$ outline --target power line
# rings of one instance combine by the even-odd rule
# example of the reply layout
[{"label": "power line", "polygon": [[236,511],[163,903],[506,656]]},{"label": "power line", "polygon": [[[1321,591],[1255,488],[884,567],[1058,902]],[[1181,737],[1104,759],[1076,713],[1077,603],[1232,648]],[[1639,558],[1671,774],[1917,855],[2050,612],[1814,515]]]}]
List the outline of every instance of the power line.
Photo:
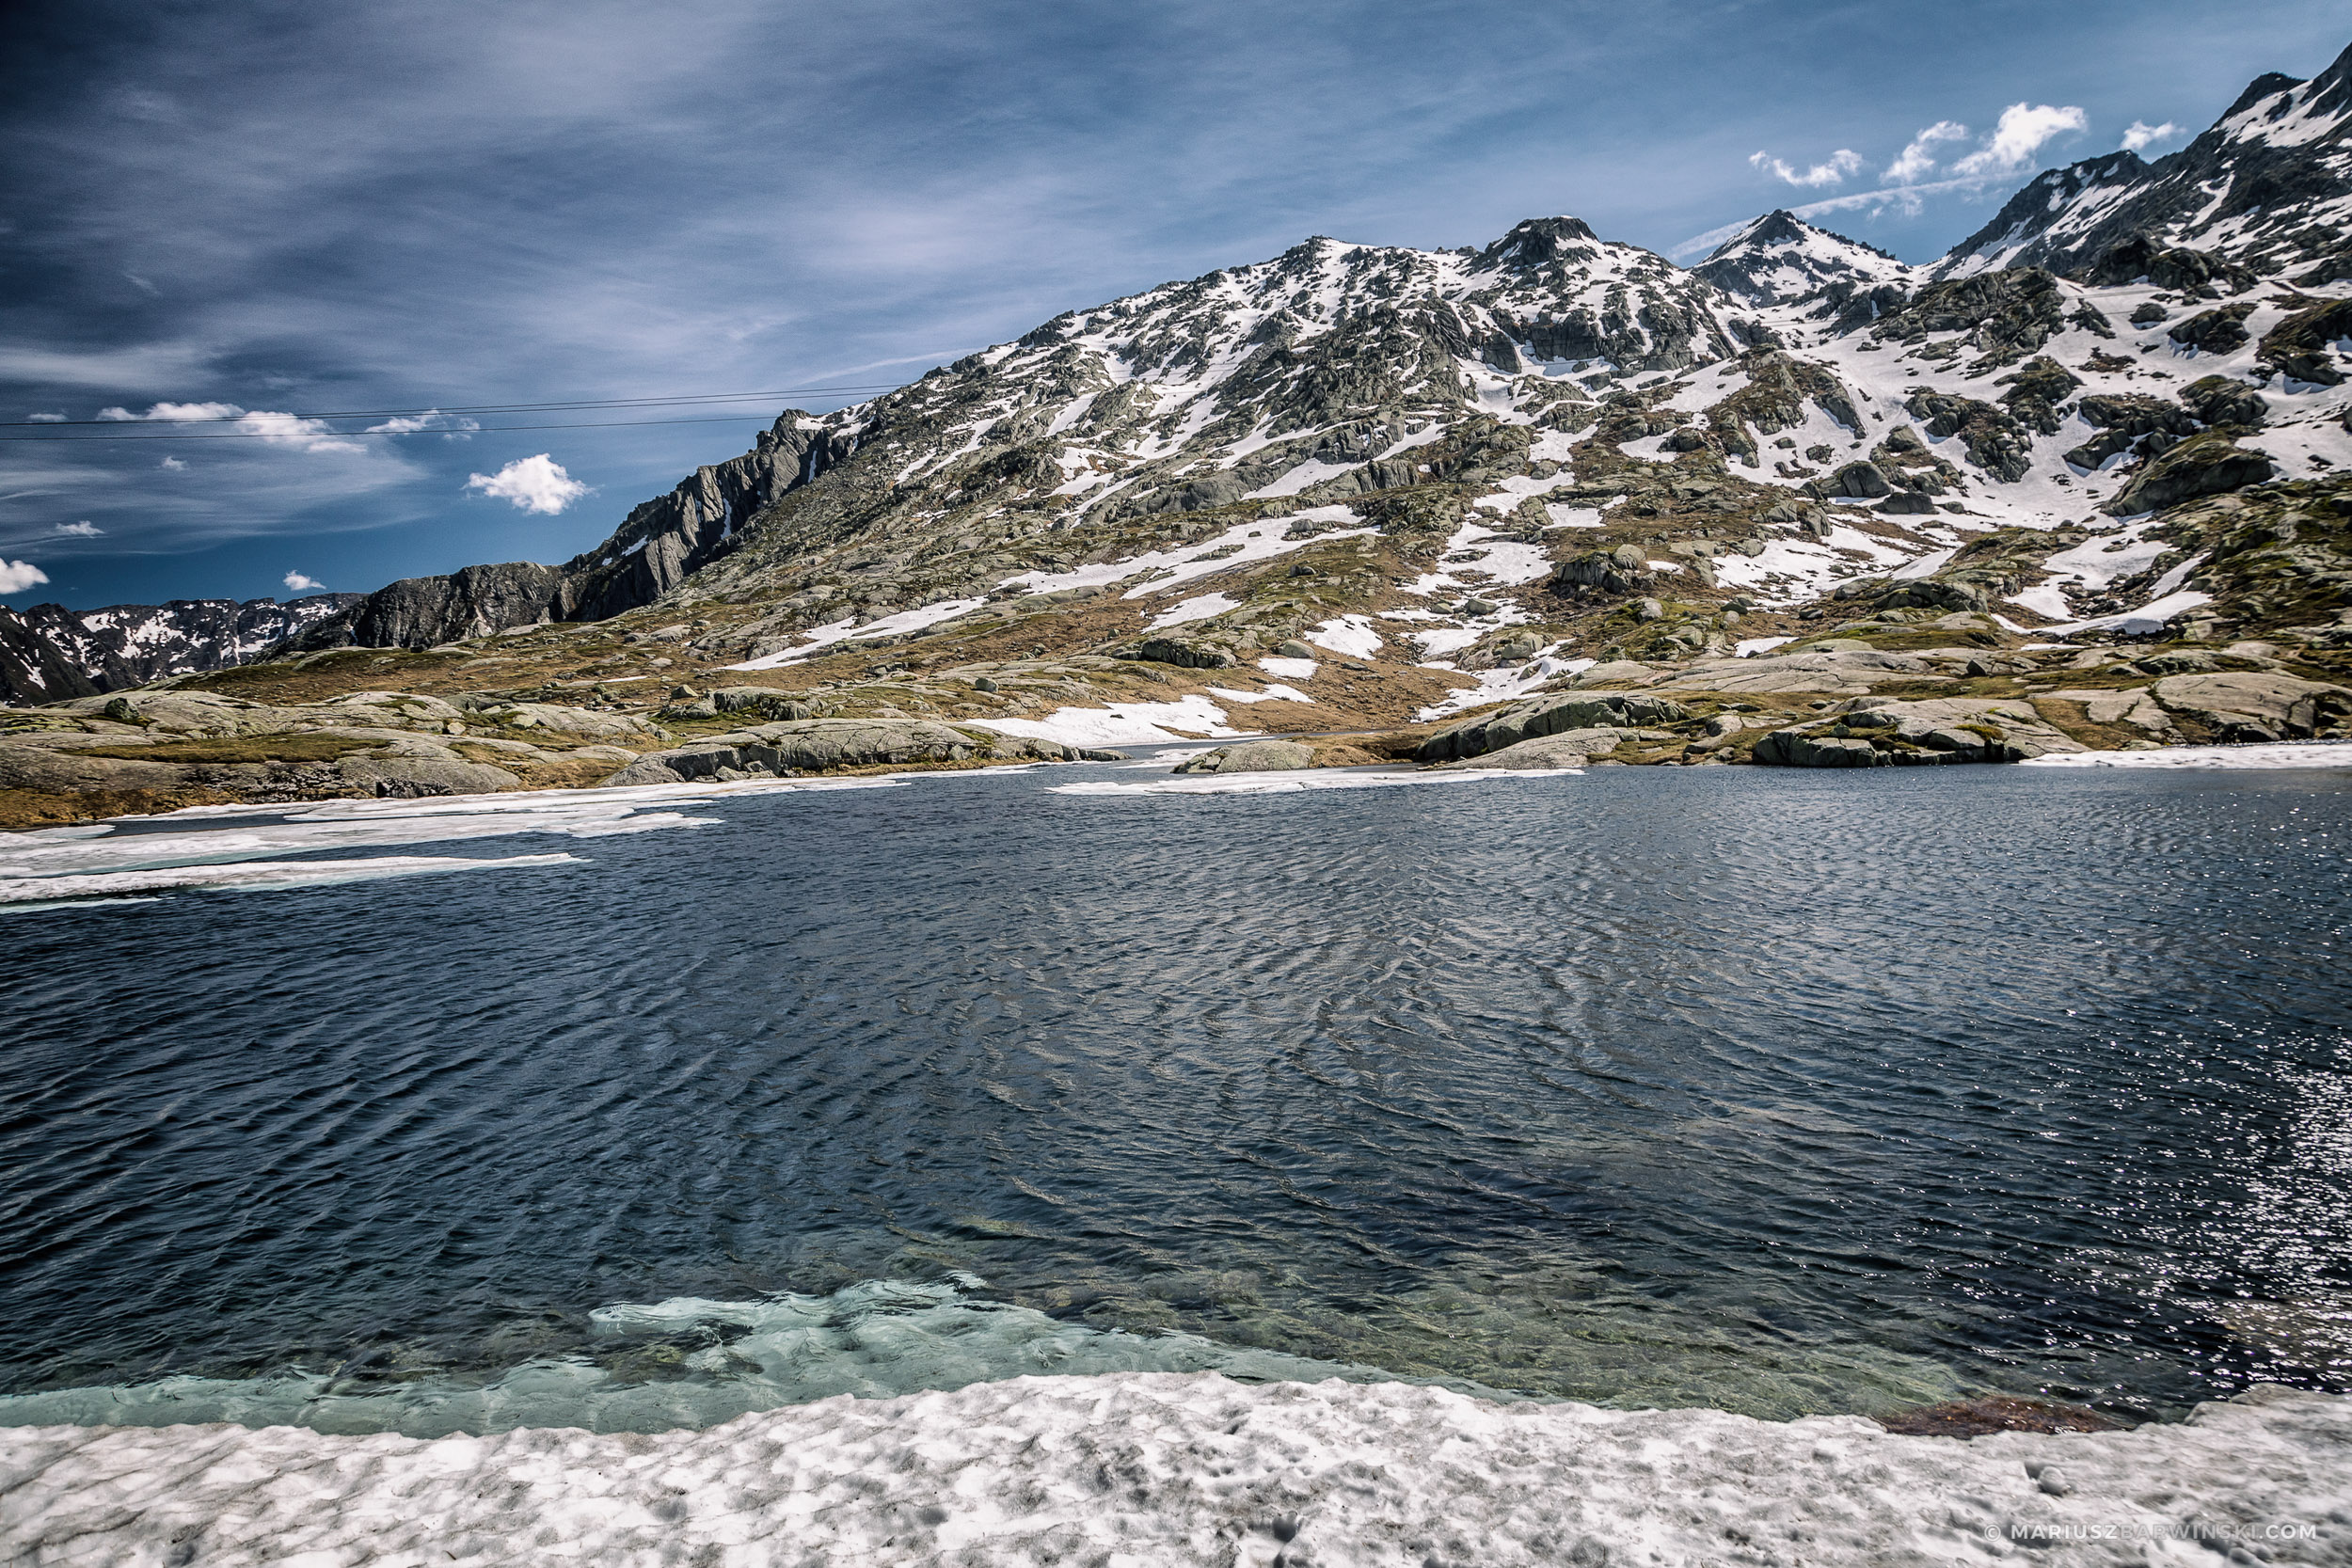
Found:
[{"label": "power line", "polygon": [[[309,420],[579,410],[665,406],[761,400],[789,396],[894,390],[902,383],[813,387],[738,393],[532,403],[488,405],[442,406],[335,411],[312,413],[286,413],[283,417]],[[158,418],[134,417],[130,420],[30,420],[0,422],[0,428],[119,425],[126,422],[177,424],[235,422],[256,412],[278,413],[271,410],[248,411],[233,415],[209,415]],[[426,432],[389,432],[377,434],[421,434]]]},{"label": "power line", "polygon": [[97,435],[45,436],[0,436],[0,444],[24,443],[109,443],[126,441],[191,441],[238,439],[290,441],[339,438],[470,435],[532,431],[675,425],[752,420],[765,423],[764,416],[742,414],[670,420],[551,423],[465,429],[423,429],[409,431],[228,432],[215,434],[104,436]]}]

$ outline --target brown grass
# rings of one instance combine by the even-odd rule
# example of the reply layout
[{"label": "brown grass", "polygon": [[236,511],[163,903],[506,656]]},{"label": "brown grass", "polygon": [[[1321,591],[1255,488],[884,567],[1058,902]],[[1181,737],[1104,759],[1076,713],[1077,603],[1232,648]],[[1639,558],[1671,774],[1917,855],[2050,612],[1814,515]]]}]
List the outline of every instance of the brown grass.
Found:
[{"label": "brown grass", "polygon": [[19,789],[0,790],[0,831],[26,830],[81,824],[115,816],[159,814],[192,806],[233,803],[235,797],[212,789],[184,788],[170,790],[147,790],[45,792]]}]

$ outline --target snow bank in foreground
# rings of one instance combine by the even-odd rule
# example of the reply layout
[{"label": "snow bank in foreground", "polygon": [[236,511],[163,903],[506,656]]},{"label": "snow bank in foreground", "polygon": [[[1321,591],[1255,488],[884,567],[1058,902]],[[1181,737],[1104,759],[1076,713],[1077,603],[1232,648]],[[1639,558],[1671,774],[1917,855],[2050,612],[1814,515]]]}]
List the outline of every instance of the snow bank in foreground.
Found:
[{"label": "snow bank in foreground", "polygon": [[2029,759],[2023,766],[2090,768],[2249,769],[2317,768],[2352,768],[2352,742],[2283,742],[2218,746],[2174,747],[2153,750],[2054,753]]},{"label": "snow bank in foreground", "polygon": [[2093,1434],[2004,1433],[1970,1441],[1890,1435],[1860,1417],[1814,1418],[1781,1425],[1713,1411],[1615,1412],[1580,1404],[1496,1405],[1434,1387],[1334,1383],[1243,1386],[1214,1373],[1021,1378],[884,1402],[841,1398],[744,1417],[713,1429],[639,1435],[530,1428],[484,1438],[330,1437],[294,1428],[17,1429],[0,1432],[0,1461],[11,1481],[0,1539],[22,1561],[597,1562],[1277,1564],[1930,1563],[2026,1559],[2039,1563],[2217,1561],[2239,1545],[2274,1563],[2343,1561],[2352,1531],[2352,1401],[2265,1386],[2176,1425]]}]

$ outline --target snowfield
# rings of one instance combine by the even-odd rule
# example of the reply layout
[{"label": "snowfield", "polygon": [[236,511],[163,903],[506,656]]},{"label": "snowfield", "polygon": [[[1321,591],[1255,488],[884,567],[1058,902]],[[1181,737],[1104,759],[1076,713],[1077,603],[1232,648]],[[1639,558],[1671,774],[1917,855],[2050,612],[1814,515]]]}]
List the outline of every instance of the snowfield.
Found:
[{"label": "snowfield", "polygon": [[0,1539],[12,1562],[251,1564],[989,1564],[1229,1565],[1794,1564],[2344,1562],[2352,1553],[2352,1401],[2264,1386],[2180,1423],[2094,1434],[2002,1433],[1970,1440],[1893,1435],[1857,1416],[1776,1423],[1705,1410],[1619,1412],[1577,1403],[1497,1405],[1438,1388],[1395,1384],[1238,1384],[1213,1372],[1025,1378],[877,1402],[844,1396],[652,1436],[527,1428],[486,1437],[328,1436],[294,1427],[22,1428],[0,1431],[8,1486]]}]

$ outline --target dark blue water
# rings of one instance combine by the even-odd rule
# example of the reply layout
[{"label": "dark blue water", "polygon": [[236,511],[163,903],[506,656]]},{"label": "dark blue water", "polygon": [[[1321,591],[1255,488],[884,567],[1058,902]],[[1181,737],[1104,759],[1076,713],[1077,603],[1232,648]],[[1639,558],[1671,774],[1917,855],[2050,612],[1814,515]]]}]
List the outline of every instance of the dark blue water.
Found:
[{"label": "dark blue water", "polygon": [[[1976,768],[1848,777],[1728,768],[1245,798],[1070,797],[1047,789],[1104,769],[928,780],[900,789],[735,798],[696,810],[723,825],[567,844],[592,863],[265,893],[206,893],[13,917],[0,1052],[0,1393],[313,1370],[346,1380],[485,1380],[534,1358],[601,1358],[612,1377],[685,1375],[588,1317],[612,1303],[854,1296],[866,1280],[933,1286],[985,1316],[1208,1341],[1552,1396],[1757,1411],[1888,1410],[1959,1392],[1999,1389],[2162,1414],[2260,1378],[2352,1386],[2352,778],[2315,772],[2171,774]],[[546,843],[501,839],[447,852],[520,854]],[[845,1318],[834,1340],[886,1350]]]}]

